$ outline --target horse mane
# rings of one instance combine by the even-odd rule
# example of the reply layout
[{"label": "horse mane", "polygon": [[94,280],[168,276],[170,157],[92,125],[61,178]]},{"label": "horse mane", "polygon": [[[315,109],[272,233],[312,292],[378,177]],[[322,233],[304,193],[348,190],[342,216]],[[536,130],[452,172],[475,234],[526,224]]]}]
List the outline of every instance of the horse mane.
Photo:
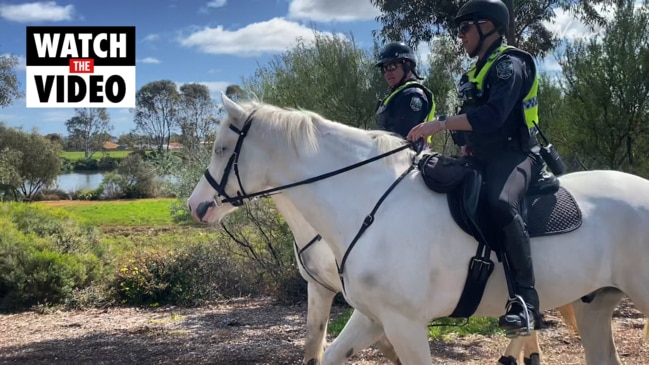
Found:
[{"label": "horse mane", "polygon": [[[400,137],[388,132],[377,130],[365,130],[349,126],[339,122],[329,120],[317,113],[303,109],[283,108],[257,101],[247,101],[239,105],[248,112],[256,111],[253,119],[264,120],[264,123],[255,124],[255,129],[263,127],[262,135],[267,136],[284,137],[299,155],[318,152],[318,137],[320,128],[329,128],[337,131],[341,134],[355,140],[354,143],[374,146],[379,154],[398,148],[407,142]],[[398,153],[385,159],[389,164],[399,162],[404,158],[409,160],[410,156],[406,153]],[[360,156],[365,159],[373,156]]]}]

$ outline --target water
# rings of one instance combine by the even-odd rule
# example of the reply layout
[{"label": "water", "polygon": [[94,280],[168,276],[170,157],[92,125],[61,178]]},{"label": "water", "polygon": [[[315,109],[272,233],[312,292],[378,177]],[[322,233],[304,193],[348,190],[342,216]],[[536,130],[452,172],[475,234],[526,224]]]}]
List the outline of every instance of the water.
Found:
[{"label": "water", "polygon": [[[92,172],[75,172],[59,175],[56,180],[56,188],[69,192],[74,192],[83,189],[94,189],[98,188],[104,177],[107,172],[100,172],[94,171]],[[162,178],[162,180],[175,183],[177,179],[173,176],[167,175]]]},{"label": "water", "polygon": [[95,172],[75,172],[59,175],[56,180],[56,188],[65,191],[72,192],[84,189],[94,189],[98,188],[103,179],[105,172]]}]

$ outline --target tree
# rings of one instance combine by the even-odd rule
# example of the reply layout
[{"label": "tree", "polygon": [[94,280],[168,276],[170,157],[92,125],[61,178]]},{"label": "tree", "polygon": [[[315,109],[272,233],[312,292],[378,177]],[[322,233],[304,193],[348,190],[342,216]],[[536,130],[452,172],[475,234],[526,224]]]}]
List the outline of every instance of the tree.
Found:
[{"label": "tree", "polygon": [[374,127],[375,114],[378,98],[386,90],[385,81],[380,79],[380,74],[374,66],[374,61],[367,52],[357,47],[352,37],[345,39],[341,37],[316,34],[313,42],[299,40],[296,47],[274,58],[267,66],[259,68],[252,77],[244,80],[244,88],[249,90],[267,102],[286,107],[305,108],[319,113],[330,119],[363,128]]},{"label": "tree", "polygon": [[181,134],[181,141],[188,149],[192,150],[197,148],[214,126],[213,114],[215,113],[216,107],[211,97],[209,89],[204,85],[196,83],[185,84],[180,87],[180,101],[179,114],[177,119]]},{"label": "tree", "polygon": [[172,129],[177,125],[178,111],[180,96],[174,82],[167,80],[162,80],[149,83],[143,86],[136,94],[136,105],[134,123],[135,121],[137,131],[141,132],[148,137],[156,147],[159,152],[163,151],[165,144],[168,151]]},{"label": "tree", "polygon": [[27,133],[15,128],[0,128],[0,151],[4,151],[9,157],[4,159],[0,165],[4,171],[8,171],[11,178],[7,180],[10,188],[16,197],[20,192],[28,201],[44,187],[53,183],[60,172],[61,166],[61,160],[59,156],[59,146],[46,139],[35,131]]},{"label": "tree", "polygon": [[75,116],[65,122],[69,135],[74,135],[80,140],[84,154],[86,159],[90,157],[97,151],[101,149],[102,143],[106,141],[103,137],[114,128],[110,123],[110,118],[105,108],[75,108]]},{"label": "tree", "polygon": [[17,98],[22,97],[22,94],[19,89],[19,83],[15,72],[15,68],[18,63],[18,57],[11,55],[0,55],[0,107],[4,107],[9,105]]},{"label": "tree", "polygon": [[606,29],[605,35],[600,39],[594,39],[588,42],[580,41],[568,45],[560,60],[565,78],[564,88],[571,126],[574,130],[571,143],[586,166],[590,168],[601,168],[622,170],[646,176],[649,172],[649,11],[646,6],[635,8],[633,0],[624,0],[618,9],[613,20]]},{"label": "tree", "polygon": [[[594,5],[611,5],[617,1],[610,0],[504,0],[513,16],[507,35],[508,44],[516,46],[526,50],[531,53],[542,57],[557,46],[558,40],[542,22],[554,19],[554,10],[558,8],[568,9],[588,24],[605,24],[605,19],[595,10]],[[380,33],[384,39],[399,40],[403,39],[413,46],[422,41],[427,42],[431,40],[433,36],[448,32],[455,36],[455,26],[453,20],[465,0],[404,0],[400,1],[384,0],[371,0],[373,4],[381,10],[383,14],[376,18],[383,26]]]}]

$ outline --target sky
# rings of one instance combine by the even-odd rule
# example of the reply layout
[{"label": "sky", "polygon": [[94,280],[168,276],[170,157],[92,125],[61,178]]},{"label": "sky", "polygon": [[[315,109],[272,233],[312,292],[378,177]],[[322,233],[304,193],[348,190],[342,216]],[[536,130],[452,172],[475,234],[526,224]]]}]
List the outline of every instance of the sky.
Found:
[{"label": "sky", "polygon": [[[372,30],[381,30],[381,24],[374,20],[380,11],[372,7],[370,0],[121,0],[101,1],[65,0],[32,2],[0,0],[0,55],[11,54],[20,58],[17,75],[24,93],[26,76],[25,69],[26,26],[136,26],[136,89],[151,81],[170,80],[179,85],[196,82],[208,86],[216,102],[220,103],[220,94],[228,84],[240,84],[243,77],[250,77],[259,67],[267,64],[273,57],[291,48],[299,37],[306,40],[314,39],[314,32],[345,36],[352,34],[358,47],[372,48]],[[26,108],[25,99],[18,99],[10,106],[0,109],[0,120],[11,126],[20,127],[30,130],[35,126],[41,134],[56,133],[66,135],[65,121],[74,115],[73,108]],[[602,29],[591,30],[563,11],[558,10],[555,22],[547,26],[563,39],[590,38]],[[115,135],[127,133],[134,128],[131,112],[126,108],[108,108]],[[540,69],[550,72],[561,71],[554,57],[550,57],[540,63]],[[430,47],[418,47],[419,57],[426,60]]]}]

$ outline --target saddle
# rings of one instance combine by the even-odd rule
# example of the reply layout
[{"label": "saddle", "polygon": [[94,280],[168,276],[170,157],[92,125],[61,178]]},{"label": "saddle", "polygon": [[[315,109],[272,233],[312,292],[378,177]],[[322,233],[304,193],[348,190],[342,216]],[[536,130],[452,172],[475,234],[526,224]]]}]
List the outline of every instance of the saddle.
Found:
[{"label": "saddle", "polygon": [[[504,239],[502,231],[495,229],[488,212],[481,208],[483,178],[480,172],[467,159],[448,157],[434,153],[422,157],[418,164],[424,182],[433,191],[446,194],[451,215],[461,229],[476,238],[478,245],[476,254],[469,262],[469,272],[462,295],[454,311],[450,316],[456,318],[468,318],[475,312],[482,298],[487,281],[495,266],[489,257],[492,250],[501,262],[503,253],[501,243]],[[575,200],[568,190],[561,186],[559,180],[555,179],[544,179],[532,182],[521,204],[521,214],[527,226],[529,237],[535,237],[566,233],[573,231],[580,227],[582,221],[581,212]],[[509,268],[505,265],[507,276]]]}]

